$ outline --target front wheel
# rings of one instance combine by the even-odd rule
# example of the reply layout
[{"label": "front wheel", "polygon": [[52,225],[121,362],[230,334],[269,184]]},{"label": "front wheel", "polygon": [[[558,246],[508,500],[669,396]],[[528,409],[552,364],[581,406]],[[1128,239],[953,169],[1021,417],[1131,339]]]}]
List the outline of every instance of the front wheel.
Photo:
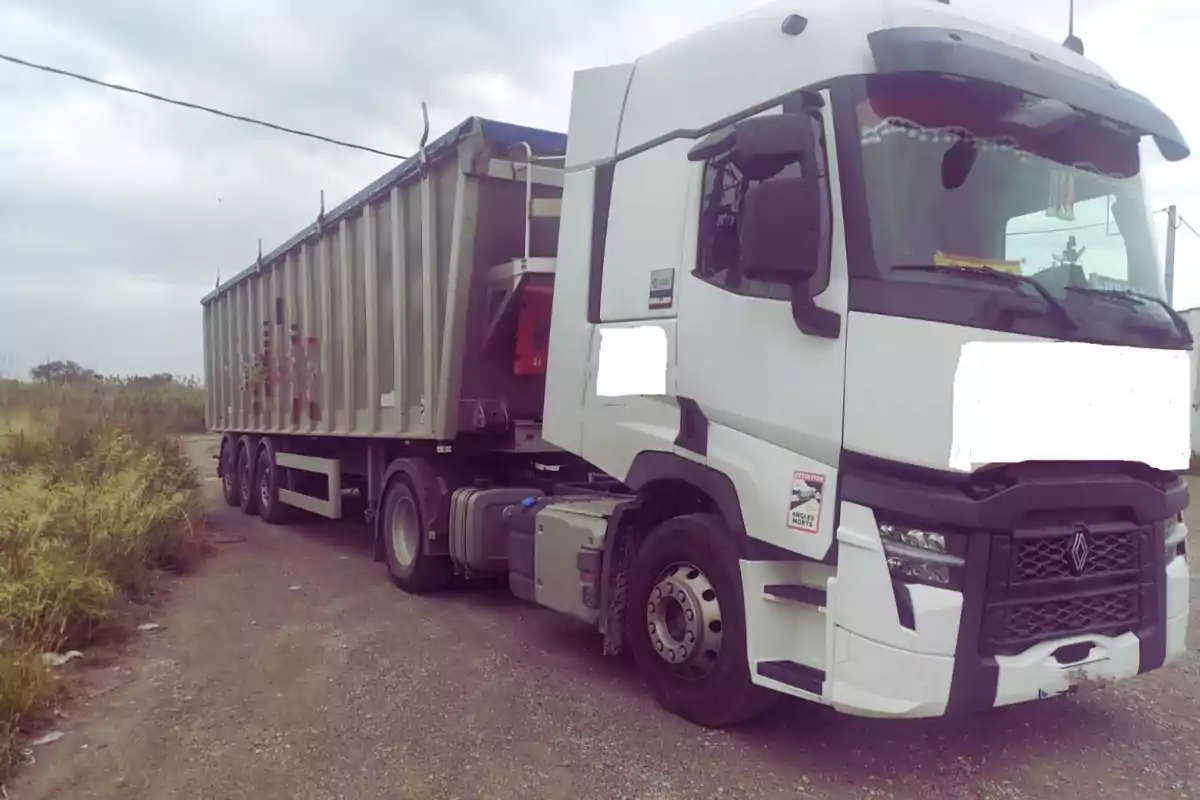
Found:
[{"label": "front wheel", "polygon": [[453,565],[449,557],[429,555],[424,521],[419,504],[407,481],[399,474],[390,481],[385,491],[381,521],[387,567],[395,585],[404,591],[413,594],[422,594],[447,588],[454,582]]},{"label": "front wheel", "polygon": [[641,674],[650,684],[660,706],[703,727],[720,728],[757,717],[773,705],[774,694],[751,683],[746,647],[746,631],[737,552],[732,534],[718,516],[696,514],[667,520],[650,534],[636,556],[630,579],[630,597],[626,623],[630,646]]}]

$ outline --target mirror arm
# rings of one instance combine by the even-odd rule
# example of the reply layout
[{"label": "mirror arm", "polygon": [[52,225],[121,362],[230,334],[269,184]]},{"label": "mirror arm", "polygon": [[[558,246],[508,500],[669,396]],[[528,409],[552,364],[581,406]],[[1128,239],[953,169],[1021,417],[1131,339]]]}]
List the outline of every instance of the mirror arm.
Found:
[{"label": "mirror arm", "polygon": [[840,338],[841,328],[841,314],[817,306],[809,291],[807,278],[799,280],[793,284],[791,302],[792,316],[797,327],[803,334],[834,340]]}]

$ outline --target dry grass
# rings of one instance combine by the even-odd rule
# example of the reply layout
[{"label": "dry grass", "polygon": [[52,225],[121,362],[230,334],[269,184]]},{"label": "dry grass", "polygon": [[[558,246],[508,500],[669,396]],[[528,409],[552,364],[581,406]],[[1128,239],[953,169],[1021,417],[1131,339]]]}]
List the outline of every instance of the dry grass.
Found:
[{"label": "dry grass", "polygon": [[63,688],[50,669],[43,667],[41,653],[93,645],[113,632],[116,614],[123,604],[143,599],[153,592],[159,570],[184,571],[204,549],[194,526],[200,515],[198,483],[173,434],[203,427],[203,401],[195,387],[147,385],[135,381],[62,385],[34,385],[0,381],[0,776],[19,758],[17,743],[41,718]]}]

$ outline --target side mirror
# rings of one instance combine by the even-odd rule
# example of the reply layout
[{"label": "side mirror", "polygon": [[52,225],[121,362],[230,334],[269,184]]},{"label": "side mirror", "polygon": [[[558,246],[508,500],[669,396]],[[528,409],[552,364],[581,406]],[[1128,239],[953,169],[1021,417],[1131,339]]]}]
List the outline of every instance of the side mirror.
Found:
[{"label": "side mirror", "polygon": [[815,136],[811,116],[799,113],[784,113],[755,117],[744,120],[710,134],[692,147],[688,154],[689,162],[703,161],[732,152],[738,166],[748,166],[759,160],[776,161],[782,158],[789,160],[803,159],[812,152],[815,145]]},{"label": "side mirror", "polygon": [[[728,155],[744,176],[753,182],[743,199],[740,239],[739,273],[747,278],[792,282],[806,280],[815,272],[820,242],[820,187],[815,168],[816,133],[813,119],[808,113],[781,113],[748,118],[711,134],[694,146],[688,154],[689,161],[706,161],[715,157]],[[777,177],[788,167],[797,163],[801,166],[797,176]]]},{"label": "side mirror", "polygon": [[[749,118],[711,134],[691,148],[688,161],[699,162],[726,155],[750,183],[740,204],[737,274],[748,278],[792,285],[792,314],[797,327],[805,334],[832,339],[840,337],[840,314],[817,307],[807,285],[821,262],[824,223],[823,192],[817,157],[819,142],[814,117],[805,110]],[[805,109],[819,107],[820,95],[800,98]]]},{"label": "side mirror", "polygon": [[965,182],[976,162],[978,157],[978,149],[974,140],[965,137],[960,139],[946,151],[942,159],[941,172],[942,186],[949,191],[960,188]]},{"label": "side mirror", "polygon": [[819,185],[814,177],[800,176],[773,179],[752,185],[746,193],[740,230],[739,271],[748,278],[792,283],[809,280],[816,271],[820,254],[821,232],[821,215]]}]

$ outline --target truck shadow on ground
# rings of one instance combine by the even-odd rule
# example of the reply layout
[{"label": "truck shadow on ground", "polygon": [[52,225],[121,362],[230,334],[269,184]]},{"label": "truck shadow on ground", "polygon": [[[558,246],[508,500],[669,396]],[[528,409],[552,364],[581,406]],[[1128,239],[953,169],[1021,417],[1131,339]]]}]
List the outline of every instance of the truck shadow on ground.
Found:
[{"label": "truck shadow on ground", "polygon": [[[718,734],[767,758],[782,768],[862,775],[864,769],[877,776],[903,778],[916,770],[964,774],[981,773],[1007,779],[1024,772],[1048,741],[1063,752],[1093,750],[1116,741],[1146,741],[1156,733],[1143,718],[1126,713],[1122,704],[1113,707],[1112,688],[1098,692],[936,719],[889,720],[854,717],[795,698],[785,698],[765,717]],[[628,655],[613,657],[602,655],[598,635],[590,629],[555,616],[522,630],[538,648],[568,661],[571,671],[595,675],[612,682],[618,691],[637,695],[650,704],[649,692]],[[680,744],[704,738],[709,733],[655,708],[680,737]],[[464,605],[494,602],[480,591],[456,600]]]},{"label": "truck shadow on ground", "polygon": [[[716,734],[729,746],[751,750],[783,771],[833,775],[870,775],[904,785],[918,773],[925,779],[972,777],[987,780],[1020,780],[1050,741],[1058,752],[1110,749],[1115,741],[1152,741],[1156,733],[1147,717],[1127,711],[1128,698],[1115,696],[1111,688],[1097,692],[946,718],[926,720],[881,720],[852,717],[798,699],[784,698],[773,712],[758,721]],[[503,615],[520,638],[542,657],[550,658],[576,675],[584,675],[629,701],[650,706],[649,692],[628,655],[613,657],[602,654],[599,635],[589,627],[514,598],[503,580],[479,580],[463,584],[436,598],[438,605],[465,614]],[[359,561],[372,559],[373,543],[370,529],[361,522],[329,522],[304,520],[287,532]],[[684,744],[714,735],[651,706],[659,724]],[[378,564],[380,582],[387,580],[384,564]],[[521,619],[510,619],[515,610]]]}]

